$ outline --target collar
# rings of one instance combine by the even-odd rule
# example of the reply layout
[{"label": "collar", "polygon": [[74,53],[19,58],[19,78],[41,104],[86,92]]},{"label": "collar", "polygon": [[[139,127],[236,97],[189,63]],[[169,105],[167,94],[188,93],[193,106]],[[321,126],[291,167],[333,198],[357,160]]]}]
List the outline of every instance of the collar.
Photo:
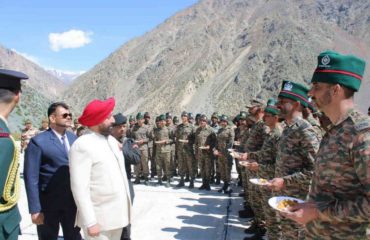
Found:
[{"label": "collar", "polygon": [[9,127],[8,124],[8,122],[6,118],[1,115],[0,114],[0,119],[3,120],[3,121],[7,127]]}]

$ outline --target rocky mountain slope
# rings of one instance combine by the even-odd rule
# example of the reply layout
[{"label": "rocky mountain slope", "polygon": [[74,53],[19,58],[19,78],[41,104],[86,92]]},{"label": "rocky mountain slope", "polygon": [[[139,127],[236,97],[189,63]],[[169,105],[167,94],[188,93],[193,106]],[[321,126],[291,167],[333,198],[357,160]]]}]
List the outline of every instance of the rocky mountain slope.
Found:
[{"label": "rocky mountain slope", "polygon": [[[203,0],[191,7],[176,14],[148,33],[131,41],[124,45],[88,72],[79,77],[66,92],[65,97],[80,112],[85,104],[93,98],[105,98],[114,95],[118,103],[115,110],[130,113],[141,111],[149,111],[155,114],[170,111],[177,113],[184,110],[209,114],[215,110],[229,114],[234,114],[241,110],[249,99],[257,96],[266,98],[277,94],[283,79],[290,79],[308,84],[316,64],[316,57],[322,50],[331,49],[360,56],[370,62],[370,2],[366,0],[329,0],[325,1],[315,0]],[[365,94],[370,90],[369,78],[369,69],[361,92],[357,98],[359,106],[364,110],[369,104]]]},{"label": "rocky mountain slope", "polygon": [[25,81],[22,90],[22,96],[20,105],[12,113],[9,118],[10,128],[14,131],[18,131],[23,125],[24,120],[29,119],[33,121],[35,127],[39,127],[41,123],[41,119],[47,115],[47,108],[52,101],[62,100],[62,93],[65,89],[65,85],[62,81],[48,73],[36,64],[28,60],[15,52],[0,45],[0,68],[6,68],[23,72],[29,76],[29,80]]}]

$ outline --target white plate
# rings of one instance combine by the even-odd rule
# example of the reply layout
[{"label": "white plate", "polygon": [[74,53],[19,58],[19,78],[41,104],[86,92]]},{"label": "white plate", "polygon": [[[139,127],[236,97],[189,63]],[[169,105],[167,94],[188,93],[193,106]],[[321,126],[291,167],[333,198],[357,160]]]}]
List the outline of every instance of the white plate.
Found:
[{"label": "white plate", "polygon": [[246,167],[250,165],[250,163],[246,161],[239,161],[239,164],[244,167]]},{"label": "white plate", "polygon": [[230,151],[228,152],[235,152],[236,150],[231,148],[226,150]]},{"label": "white plate", "polygon": [[240,146],[240,142],[236,141],[235,140],[233,145],[238,146]]},{"label": "white plate", "polygon": [[236,152],[230,152],[230,155],[234,158],[236,158],[240,156],[240,153]]},{"label": "white plate", "polygon": [[163,140],[159,141],[155,141],[156,144],[161,144],[166,142],[166,140]]},{"label": "white plate", "polygon": [[209,148],[204,146],[200,146],[199,149],[208,150]]},{"label": "white plate", "polygon": [[266,181],[266,182],[260,180],[263,178],[253,178],[248,180],[250,181],[250,182],[257,185],[262,185],[260,186],[266,185],[268,184],[268,180],[266,179],[262,179]]},{"label": "white plate", "polygon": [[179,139],[178,141],[184,143],[188,143],[188,140]]},{"label": "white plate", "polygon": [[284,212],[288,212],[287,211],[286,209],[280,209],[278,208],[278,204],[283,200],[294,200],[298,202],[299,203],[304,203],[304,201],[300,199],[292,197],[284,196],[275,196],[277,197],[273,197],[268,200],[268,204],[273,208],[278,211]]}]

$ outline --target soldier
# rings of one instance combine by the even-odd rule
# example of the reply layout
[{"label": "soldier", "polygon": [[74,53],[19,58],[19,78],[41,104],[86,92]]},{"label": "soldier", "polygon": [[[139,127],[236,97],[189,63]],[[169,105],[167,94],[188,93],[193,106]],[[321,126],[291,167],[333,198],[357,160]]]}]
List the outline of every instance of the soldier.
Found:
[{"label": "soldier", "polygon": [[312,102],[312,100],[309,96],[307,103],[307,107],[304,107],[302,112],[303,116],[303,118],[309,122],[313,127],[316,133],[319,138],[320,143],[322,138],[322,137],[325,131],[324,130],[321,126],[319,120],[315,118],[314,119],[313,113],[317,113],[317,109],[315,107]]},{"label": "soldier", "polygon": [[193,125],[195,124],[194,118],[192,113],[190,111],[188,114],[189,123]]},{"label": "soldier", "polygon": [[[213,155],[212,154],[211,162],[212,160],[212,164],[211,183],[215,183],[216,185],[220,185],[220,181],[221,177],[220,178],[220,173],[218,165],[217,156]],[[218,112],[214,112],[211,117],[211,122],[210,126],[213,130],[216,135],[217,135],[218,132],[220,127],[218,123],[219,121],[219,117]]]},{"label": "soldier", "polygon": [[[241,156],[241,160],[249,160],[249,165],[245,165],[249,170],[255,173],[257,178],[270,179],[274,178],[276,155],[278,143],[283,129],[282,128],[279,122],[279,115],[280,111],[275,107],[276,99],[269,99],[264,110],[263,120],[270,130],[260,150],[255,152],[246,153]],[[252,204],[254,210],[262,212],[264,214],[264,218],[268,234],[268,239],[272,240],[275,239],[279,239],[280,231],[276,216],[276,212],[267,205],[268,199],[272,197],[272,193],[269,189],[259,188],[261,187],[255,189],[259,195],[259,198],[253,199],[253,201],[259,201],[259,204]],[[253,237],[254,238],[260,238],[264,233],[263,229],[258,229]],[[258,225],[259,218],[256,214],[257,220],[254,225],[254,226]],[[251,233],[251,229],[248,229],[247,233]]]},{"label": "soldier", "polygon": [[[150,161],[151,165],[150,163],[151,178],[152,178],[157,175],[156,171],[157,167],[155,159],[155,155],[152,153],[154,152],[153,149],[154,147],[152,139],[149,139],[148,142],[148,161]],[[148,126],[151,133],[152,130],[153,132],[153,126],[151,122],[150,121],[151,118],[149,112],[145,112],[144,115],[144,124]]]},{"label": "soldier", "polygon": [[369,176],[370,162],[370,118],[355,109],[354,98],[354,93],[359,90],[365,69],[365,61],[353,55],[344,55],[331,51],[325,51],[318,56],[318,65],[313,75],[312,81],[313,85],[309,93],[320,110],[328,116],[332,124],[323,138],[316,158],[315,169],[307,202],[291,209],[292,213],[287,214],[288,217],[305,226],[307,239],[366,239],[366,229],[369,225],[370,213],[370,180]]},{"label": "soldier", "polygon": [[177,116],[174,116],[173,119],[173,123],[176,127],[179,123],[179,120]]},{"label": "soldier", "polygon": [[41,126],[38,131],[38,133],[41,133],[49,129],[49,123],[47,118],[43,118],[42,121]]},{"label": "soldier", "polygon": [[[176,170],[178,165],[177,160],[176,156],[175,158],[176,151],[175,144],[175,139],[173,139],[174,141],[171,142],[171,152],[170,163],[170,167],[172,174],[172,176],[177,176],[177,172]],[[175,137],[176,129],[177,126],[173,124],[172,117],[171,113],[167,112],[165,116],[166,118],[166,127],[169,128],[170,131],[173,136],[174,137]]]},{"label": "soldier", "polygon": [[232,148],[234,141],[234,131],[228,124],[229,118],[225,115],[220,116],[220,123],[221,127],[217,134],[216,147],[213,152],[214,155],[218,157],[217,161],[218,161],[220,173],[221,175],[221,179],[224,183],[223,187],[217,191],[219,192],[224,192],[226,195],[232,192],[230,185],[231,178],[232,158],[229,153],[228,149]]},{"label": "soldier", "polygon": [[130,115],[129,118],[129,129],[131,129],[135,124],[135,119],[133,115]]},{"label": "soldier", "polygon": [[[308,89],[303,85],[289,81],[283,81],[282,88],[279,94],[277,106],[280,111],[280,116],[285,119],[285,127],[279,142],[276,160],[275,174],[275,178],[269,183],[268,187],[282,195],[303,199],[305,198],[308,192],[313,169],[314,160],[320,143],[317,135],[311,124],[302,118],[302,109],[307,103],[307,97]],[[304,238],[303,229],[292,221],[285,219],[281,219],[281,230],[283,234],[283,239],[300,239]]]},{"label": "soldier", "polygon": [[72,127],[73,134],[74,132],[77,136],[77,130],[82,126],[78,121],[78,119],[75,119],[73,122],[73,129]]},{"label": "soldier", "polygon": [[31,138],[38,134],[38,130],[35,128],[33,128],[32,123],[31,121],[27,119],[25,122],[25,127],[26,128],[22,129],[21,138],[21,153],[26,149],[29,142]]},{"label": "soldier", "polygon": [[[238,127],[236,131],[235,129],[235,137],[234,146],[237,152],[241,152],[244,150],[241,146],[241,142],[246,142],[249,135],[249,129],[247,125],[247,119],[248,113],[244,111],[241,111],[237,117],[238,121]],[[238,186],[242,186],[243,183],[242,178],[242,172],[243,170],[239,163],[238,159],[235,158],[236,170],[237,168],[238,176]]]},{"label": "soldier", "polygon": [[136,120],[137,122],[132,129],[129,137],[134,139],[136,141],[134,142],[138,144],[140,150],[141,158],[141,163],[137,165],[134,166],[134,171],[136,178],[134,182],[135,184],[139,184],[140,182],[140,176],[143,176],[144,180],[144,184],[147,185],[148,183],[149,172],[148,159],[148,143],[150,139],[151,133],[151,129],[150,131],[149,126],[144,124],[144,117],[143,113],[139,112],[136,116]]},{"label": "soldier", "polygon": [[196,158],[197,158],[200,164],[200,168],[202,180],[202,184],[200,190],[206,189],[204,190],[211,190],[210,186],[212,163],[211,159],[212,155],[212,150],[215,146],[216,139],[216,135],[211,127],[207,123],[207,119],[206,115],[201,115],[199,118],[199,122],[200,126],[196,129],[195,136],[195,149],[198,149]]},{"label": "soldier", "polygon": [[153,130],[153,139],[155,146],[155,157],[157,164],[158,185],[162,185],[162,170],[165,177],[166,184],[166,188],[170,186],[172,171],[170,163],[171,153],[171,146],[174,138],[172,130],[166,126],[165,127],[166,121],[166,117],[162,114],[156,118],[158,119],[157,124],[158,127]]},{"label": "soldier", "polygon": [[184,111],[181,115],[182,120],[182,124],[177,127],[176,136],[176,147],[178,156],[180,181],[177,187],[184,187],[184,177],[187,171],[190,176],[190,180],[189,187],[190,189],[194,188],[194,182],[195,178],[194,165],[195,163],[193,146],[194,142],[194,136],[195,130],[193,125],[189,123],[189,118],[188,113]]},{"label": "soldier", "polygon": [[20,72],[2,69],[0,69],[0,150],[0,229],[0,239],[7,240],[17,240],[20,233],[19,223],[21,220],[21,216],[19,212],[17,204],[19,197],[20,186],[19,169],[19,153],[14,140],[10,134],[7,119],[9,115],[20,101],[21,91],[21,79],[28,79],[28,76]]}]

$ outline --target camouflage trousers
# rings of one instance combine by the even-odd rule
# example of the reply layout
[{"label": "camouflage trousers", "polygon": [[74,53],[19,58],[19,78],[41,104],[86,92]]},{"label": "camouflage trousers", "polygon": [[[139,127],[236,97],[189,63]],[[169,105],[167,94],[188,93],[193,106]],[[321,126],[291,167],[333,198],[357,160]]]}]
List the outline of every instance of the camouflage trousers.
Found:
[{"label": "camouflage trousers", "polygon": [[199,161],[201,174],[202,179],[206,181],[210,181],[211,177],[212,165],[211,156],[208,150],[202,150],[198,152],[197,157]]},{"label": "camouflage trousers", "polygon": [[241,172],[243,188],[245,194],[244,199],[249,205],[248,192],[249,194],[249,186],[250,184],[248,175],[247,170],[246,168],[241,166]]},{"label": "camouflage trousers", "polygon": [[162,176],[162,170],[164,174],[169,180],[172,176],[172,171],[170,166],[170,162],[171,152],[156,152],[155,157],[157,165],[156,167],[158,178],[159,180]]},{"label": "camouflage trousers", "polygon": [[149,175],[148,158],[148,150],[146,149],[141,150],[140,148],[141,158],[141,162],[138,164],[134,166],[134,172],[136,177],[139,177],[141,175],[145,177],[148,177]]},{"label": "camouflage trousers", "polygon": [[265,226],[267,230],[267,235],[269,240],[279,240],[281,237],[280,221],[279,221],[276,210],[274,210],[270,205],[269,207],[268,201],[273,195],[272,191],[265,187],[260,187],[262,208],[263,208],[265,219]]},{"label": "camouflage trousers", "polygon": [[173,144],[171,145],[170,160],[170,170],[173,171],[177,168],[177,161],[176,156],[175,145]]},{"label": "camouflage trousers", "polygon": [[231,180],[231,169],[232,165],[227,158],[228,157],[223,156],[219,156],[218,159],[219,168],[221,177],[221,180],[225,183],[229,183]]},{"label": "camouflage trousers", "polygon": [[[255,215],[255,221],[259,223],[260,223],[265,220],[265,217],[263,207],[262,208],[263,203],[262,194],[260,188],[260,186],[254,184],[250,184],[248,187],[248,194],[247,192],[248,198],[248,202],[250,205]],[[246,169],[248,175],[250,179],[253,178],[257,178],[257,174],[254,172]],[[249,178],[247,181],[249,182]]]},{"label": "camouflage trousers", "polygon": [[155,146],[151,147],[148,147],[148,162],[149,160],[151,164],[150,165],[150,171],[153,173],[157,172],[156,171],[156,157],[154,153],[156,150],[155,151]]},{"label": "camouflage trousers", "polygon": [[188,150],[189,149],[184,148],[180,148],[179,150],[178,148],[179,174],[182,178],[183,177],[188,173],[189,175],[189,177],[194,178],[195,176],[194,168],[195,160],[193,153]]},{"label": "camouflage trousers", "polygon": [[280,217],[280,224],[281,228],[282,236],[280,239],[284,240],[288,240],[293,239],[301,240],[305,239],[304,229],[299,225],[292,221],[281,216]]}]

